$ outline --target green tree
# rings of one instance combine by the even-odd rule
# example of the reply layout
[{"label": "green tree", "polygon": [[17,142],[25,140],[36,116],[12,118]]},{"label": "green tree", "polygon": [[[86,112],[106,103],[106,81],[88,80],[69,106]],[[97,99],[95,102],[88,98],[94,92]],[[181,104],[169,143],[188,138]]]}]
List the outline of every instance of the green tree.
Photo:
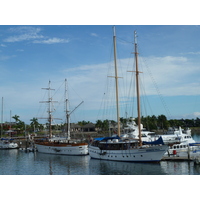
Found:
[{"label": "green tree", "polygon": [[24,122],[19,119],[20,117],[17,115],[15,115],[11,118],[15,119],[16,124],[12,127],[17,131],[17,134],[20,134],[24,132],[25,128],[25,122]]},{"label": "green tree", "polygon": [[17,115],[12,116],[12,118],[16,120],[15,121],[17,124],[20,120],[18,119],[21,118]]},{"label": "green tree", "polygon": [[33,119],[30,119],[31,123],[30,123],[32,130],[38,129],[39,125],[38,119],[34,117]]},{"label": "green tree", "polygon": [[168,129],[169,125],[169,121],[168,123],[167,119],[165,115],[159,115],[158,118],[158,126],[162,129]]},{"label": "green tree", "polygon": [[79,120],[78,125],[83,126],[92,122],[88,121],[82,120],[84,121],[80,121]]}]

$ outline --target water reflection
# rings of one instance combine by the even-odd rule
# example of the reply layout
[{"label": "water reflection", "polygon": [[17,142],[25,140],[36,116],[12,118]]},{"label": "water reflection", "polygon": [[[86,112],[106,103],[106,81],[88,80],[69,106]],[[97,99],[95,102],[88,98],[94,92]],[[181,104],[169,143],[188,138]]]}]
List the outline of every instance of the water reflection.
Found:
[{"label": "water reflection", "polygon": [[159,163],[134,163],[124,162],[110,161],[90,159],[90,156],[75,156],[55,155],[39,153],[26,153],[18,150],[14,150],[8,151],[3,149],[0,153],[0,175],[200,175],[200,165],[194,165],[194,162],[185,162],[163,161]]},{"label": "water reflection", "polygon": [[149,175],[166,174],[159,163],[137,163],[123,162],[111,161],[99,160],[91,159],[90,162],[90,174],[111,175]]},{"label": "water reflection", "polygon": [[174,162],[176,161],[162,161],[161,163],[161,167],[163,168],[166,173],[166,174],[173,175],[195,175],[200,174],[200,170],[199,168],[200,166],[196,166],[195,167],[194,162],[184,161]]},{"label": "water reflection", "polygon": [[[88,174],[88,168],[89,156],[76,156],[56,155],[46,154],[40,153],[36,153],[35,157],[34,159],[37,165],[48,166],[48,170],[46,166],[43,170],[42,169],[43,173],[53,175],[57,174],[58,175],[81,175]],[[41,174],[41,169],[40,172]]]}]

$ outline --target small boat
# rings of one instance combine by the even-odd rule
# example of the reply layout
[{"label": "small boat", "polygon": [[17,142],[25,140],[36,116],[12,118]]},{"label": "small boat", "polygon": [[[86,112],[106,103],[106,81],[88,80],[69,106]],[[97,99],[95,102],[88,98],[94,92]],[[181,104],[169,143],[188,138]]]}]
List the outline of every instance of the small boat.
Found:
[{"label": "small boat", "polygon": [[[88,144],[84,142],[80,142],[76,140],[71,140],[70,135],[70,123],[69,121],[70,115],[80,104],[70,113],[67,108],[66,111],[66,116],[68,125],[67,128],[67,137],[63,138],[59,137],[52,137],[52,133],[51,126],[53,117],[52,116],[51,106],[49,105],[49,119],[48,117],[49,125],[49,137],[44,139],[39,140],[35,140],[35,145],[37,149],[38,152],[51,154],[68,155],[88,155]],[[50,87],[50,81],[49,83],[49,87],[45,89],[49,90],[49,101],[46,101],[51,105],[52,99],[50,95],[50,90],[52,90]],[[68,101],[68,100],[66,97],[66,105]],[[66,108],[68,107],[67,105]]]},{"label": "small boat", "polygon": [[18,144],[12,141],[15,139],[1,138],[0,141],[0,149],[17,149],[18,148]]},{"label": "small boat", "polygon": [[161,136],[165,144],[176,143],[193,143],[195,142],[192,137],[191,135],[191,131],[186,131],[181,129],[183,128],[179,127],[179,129],[174,129],[170,128],[165,134],[157,136],[159,137]]},{"label": "small boat", "polygon": [[113,39],[114,43],[114,52],[115,74],[116,97],[117,119],[118,124],[117,133],[117,137],[109,137],[97,138],[93,140],[89,147],[89,154],[91,158],[95,159],[110,160],[114,161],[137,162],[159,162],[162,158],[164,154],[168,149],[168,145],[164,145],[161,137],[159,140],[153,142],[149,142],[145,144],[142,140],[141,133],[141,128],[140,123],[141,125],[140,114],[140,103],[139,84],[138,57],[136,37],[136,31],[135,34],[135,45],[134,43],[135,49],[136,71],[136,87],[137,93],[138,125],[139,123],[138,130],[139,138],[135,138],[120,137],[120,124],[118,94],[118,78],[116,56],[116,43],[115,28],[114,33]]}]

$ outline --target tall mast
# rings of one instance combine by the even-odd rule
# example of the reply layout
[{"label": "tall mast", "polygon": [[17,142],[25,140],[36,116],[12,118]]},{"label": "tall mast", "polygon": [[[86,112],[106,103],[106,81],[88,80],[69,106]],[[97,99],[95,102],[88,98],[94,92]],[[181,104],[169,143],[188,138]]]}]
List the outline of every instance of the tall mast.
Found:
[{"label": "tall mast", "polygon": [[49,112],[48,122],[49,120],[49,138],[52,138],[52,128],[51,130],[52,122],[52,107],[51,109],[52,105],[52,101],[53,103],[51,95],[51,90],[55,90],[50,88],[51,83],[49,80],[49,87],[47,88],[41,88],[47,90],[48,90],[48,101],[42,101],[39,103],[48,103],[49,105],[48,114]]},{"label": "tall mast", "polygon": [[140,95],[139,80],[139,74],[140,72],[138,70],[138,56],[137,41],[137,34],[135,30],[134,35],[134,40],[135,52],[135,56],[136,72],[136,83],[137,99],[137,106],[138,118],[138,122],[139,138],[139,145],[142,146],[141,133],[141,123],[140,108]]},{"label": "tall mast", "polygon": [[68,101],[69,101],[67,97],[67,79],[65,79],[65,94],[66,108],[66,120],[67,134],[67,138],[69,141],[70,137],[70,116],[68,106]]},{"label": "tall mast", "polygon": [[67,131],[67,139],[70,140],[70,116],[83,102],[83,101],[70,112],[69,110],[69,106],[68,105],[69,99],[67,97],[67,79],[65,79],[65,92],[66,106],[66,117]]},{"label": "tall mast", "polygon": [[119,79],[118,75],[117,64],[117,60],[116,45],[116,40],[115,27],[113,27],[114,35],[113,35],[114,51],[114,58],[115,72],[115,76],[116,92],[116,99],[117,115],[117,133],[119,137],[120,135],[120,117],[119,108],[119,104],[118,89],[118,77]]}]

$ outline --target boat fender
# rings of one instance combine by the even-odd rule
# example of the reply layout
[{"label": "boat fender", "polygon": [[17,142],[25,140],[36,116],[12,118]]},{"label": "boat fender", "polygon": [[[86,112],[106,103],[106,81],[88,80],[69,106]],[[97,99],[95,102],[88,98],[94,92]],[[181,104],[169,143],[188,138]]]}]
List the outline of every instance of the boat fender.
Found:
[{"label": "boat fender", "polygon": [[175,150],[173,150],[173,155],[176,155],[177,153],[177,151]]}]

